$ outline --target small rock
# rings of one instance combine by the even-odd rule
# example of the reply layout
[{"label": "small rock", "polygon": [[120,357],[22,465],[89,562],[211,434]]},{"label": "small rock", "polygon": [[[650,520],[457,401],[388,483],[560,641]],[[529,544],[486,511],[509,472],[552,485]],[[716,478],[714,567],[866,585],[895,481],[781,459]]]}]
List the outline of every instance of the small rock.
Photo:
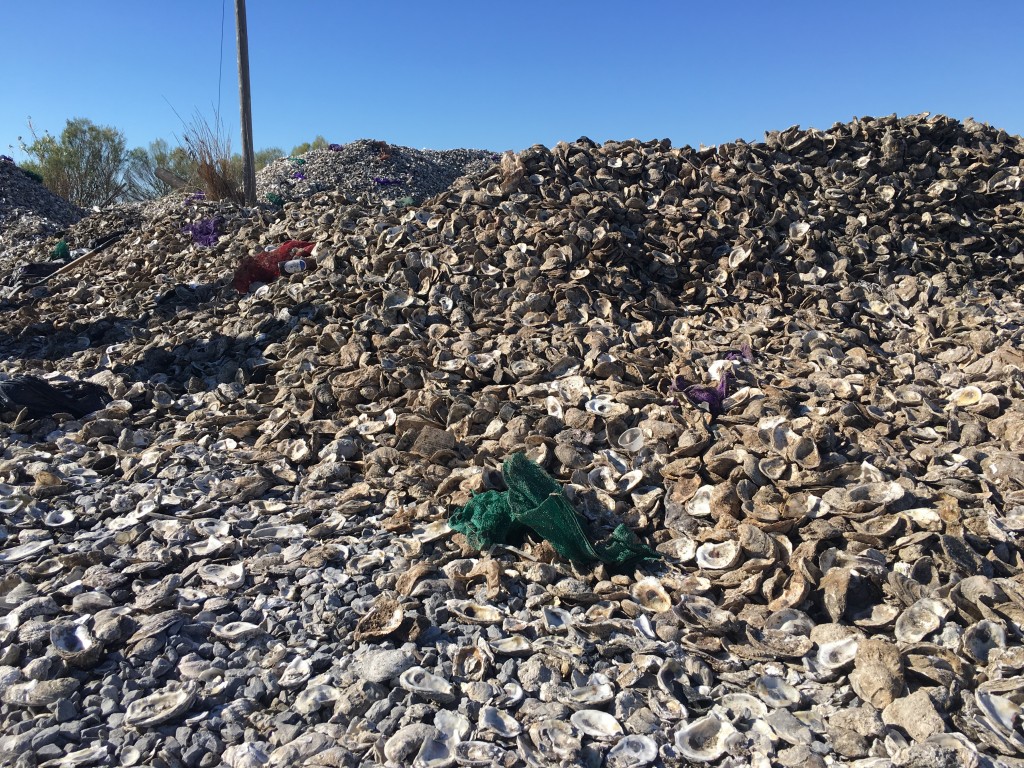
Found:
[{"label": "small rock", "polygon": [[496,688],[489,683],[481,681],[469,681],[461,685],[463,694],[472,702],[481,703],[485,703],[491,701],[496,694]]},{"label": "small rock", "polygon": [[934,744],[914,744],[904,749],[898,750],[892,757],[893,765],[899,768],[969,768],[964,764],[963,755],[954,749]]},{"label": "small rock", "polygon": [[877,710],[868,705],[860,707],[854,707],[838,710],[829,716],[829,725],[839,728],[851,730],[864,737],[869,738],[879,737],[882,733],[884,725]]},{"label": "small rock", "polygon": [[850,683],[855,693],[865,702],[879,709],[885,709],[904,689],[903,665],[899,652],[895,645],[880,639],[873,638],[861,641],[858,645],[854,663],[856,668],[849,675]]},{"label": "small rock", "polygon": [[384,650],[372,651],[364,655],[355,667],[356,673],[364,680],[371,683],[382,684],[395,680],[404,672],[416,664],[415,658],[408,652],[399,649],[397,650]]},{"label": "small rock", "polygon": [[868,756],[869,744],[865,737],[851,729],[839,727],[830,727],[828,732],[832,743],[835,749],[841,756],[851,759],[858,759]]},{"label": "small rock", "polygon": [[40,763],[61,758],[64,754],[64,750],[56,744],[48,744],[34,750],[35,759]]},{"label": "small rock", "polygon": [[777,757],[778,763],[789,768],[825,768],[826,764],[820,755],[813,753],[806,745],[799,745],[784,749],[779,751]]},{"label": "small rock", "polygon": [[203,748],[194,744],[187,747],[182,754],[182,760],[188,768],[198,768],[203,758],[207,753]]},{"label": "small rock", "polygon": [[411,449],[412,454],[428,459],[439,451],[449,451],[454,449],[456,442],[455,437],[449,432],[425,424],[417,435]]},{"label": "small rock", "polygon": [[646,707],[641,707],[631,714],[626,721],[627,732],[639,734],[651,734],[658,733],[662,729],[663,725],[659,717]]},{"label": "small rock", "polygon": [[813,735],[808,727],[796,718],[788,709],[778,708],[769,713],[765,722],[785,741],[793,745],[810,745],[813,740]]},{"label": "small rock", "polygon": [[54,712],[57,723],[67,723],[73,721],[79,714],[79,709],[73,700],[66,699],[61,699],[56,705]]},{"label": "small rock", "polygon": [[44,746],[57,743],[60,739],[60,730],[59,726],[50,726],[52,727],[43,728],[36,730],[32,740],[32,747],[37,750]]},{"label": "small rock", "polygon": [[561,682],[560,676],[546,665],[543,656],[535,655],[523,662],[518,671],[519,682],[525,691],[532,693],[538,692],[542,684],[548,682]]},{"label": "small rock", "polygon": [[0,738],[0,757],[5,758],[12,758],[19,754],[23,753],[31,747],[33,732],[28,732],[15,735],[10,735]]},{"label": "small rock", "polygon": [[359,716],[365,713],[374,702],[387,697],[387,689],[380,685],[366,681],[360,681],[345,690],[336,705],[336,712],[350,717]]},{"label": "small rock", "polygon": [[933,733],[940,733],[945,731],[945,723],[936,709],[932,700],[926,691],[919,690],[909,696],[894,701],[882,711],[882,721],[888,725],[895,725],[901,728],[913,739],[918,742],[922,742]]},{"label": "small rock", "polygon": [[270,765],[284,766],[303,765],[312,757],[317,755],[334,744],[332,740],[323,734],[314,731],[310,731],[300,735],[274,750],[270,756]]}]

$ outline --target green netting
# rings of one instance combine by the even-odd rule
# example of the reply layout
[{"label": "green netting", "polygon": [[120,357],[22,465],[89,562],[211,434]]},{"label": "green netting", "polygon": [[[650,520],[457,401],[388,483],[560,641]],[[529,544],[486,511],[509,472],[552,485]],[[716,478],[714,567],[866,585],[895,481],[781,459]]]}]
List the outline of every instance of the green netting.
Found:
[{"label": "green netting", "polygon": [[528,528],[548,541],[561,556],[578,562],[591,563],[598,561],[621,566],[639,559],[659,559],[658,553],[646,546],[625,525],[619,524],[604,544],[596,545],[589,540],[581,527],[575,511],[565,498],[558,483],[522,453],[515,453],[504,462],[502,471],[508,492],[489,491],[474,496],[466,505],[453,511],[449,519],[450,527],[464,534],[472,545],[480,549],[519,540]]},{"label": "green netting", "polygon": [[62,239],[55,246],[50,255],[52,259],[64,260],[70,257],[70,252],[69,247],[66,240]]}]

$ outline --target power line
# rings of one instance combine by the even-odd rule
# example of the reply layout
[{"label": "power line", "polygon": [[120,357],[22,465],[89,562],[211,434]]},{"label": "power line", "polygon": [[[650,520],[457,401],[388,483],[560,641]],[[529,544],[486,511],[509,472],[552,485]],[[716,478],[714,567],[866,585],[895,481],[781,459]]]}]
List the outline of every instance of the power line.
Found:
[{"label": "power line", "polygon": [[223,56],[224,40],[225,18],[225,8],[226,0],[222,0],[222,14],[221,27],[220,48],[219,65],[218,88],[217,115],[220,115],[221,103],[221,89],[223,74]]}]

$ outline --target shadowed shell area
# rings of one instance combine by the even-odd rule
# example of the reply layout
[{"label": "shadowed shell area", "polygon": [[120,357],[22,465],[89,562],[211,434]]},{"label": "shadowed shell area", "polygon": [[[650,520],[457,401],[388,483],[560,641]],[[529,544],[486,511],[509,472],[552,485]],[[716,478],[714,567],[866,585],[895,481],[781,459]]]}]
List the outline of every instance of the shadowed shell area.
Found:
[{"label": "shadowed shell area", "polygon": [[[372,141],[306,154],[301,179],[284,159],[260,183],[282,200],[249,208],[176,196],[79,216],[3,167],[5,221],[24,221],[0,242],[0,390],[25,373],[55,385],[91,381],[110,399],[83,417],[12,405],[0,413],[0,764],[31,766],[114,765],[267,767],[530,766],[1013,766],[1024,765],[1024,595],[1020,538],[1024,525],[1023,141],[987,125],[919,114],[768,133],[763,141],[695,150],[665,141],[571,142],[514,153],[416,156]],[[603,553],[620,523],[661,556],[623,568],[570,562],[532,531],[501,531],[483,551],[448,526],[449,515],[475,497],[508,491],[502,462],[522,452],[557,481],[582,533]],[[291,240],[313,243],[309,269],[237,292],[231,278],[241,259]],[[76,269],[31,286],[16,267],[45,260],[60,233],[75,250],[119,230],[126,234]],[[210,246],[192,242],[196,230],[215,230]]]}]

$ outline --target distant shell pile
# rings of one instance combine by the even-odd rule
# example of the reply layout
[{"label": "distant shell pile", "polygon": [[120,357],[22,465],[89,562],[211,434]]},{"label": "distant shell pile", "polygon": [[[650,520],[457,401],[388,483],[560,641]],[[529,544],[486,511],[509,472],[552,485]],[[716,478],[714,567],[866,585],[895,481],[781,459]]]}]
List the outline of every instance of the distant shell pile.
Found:
[{"label": "distant shell pile", "polygon": [[446,190],[458,177],[484,171],[496,162],[498,155],[486,150],[457,149],[453,150],[421,150],[364,139],[347,144],[312,150],[297,157],[282,158],[267,165],[257,174],[257,191],[260,202],[268,202],[268,194],[276,194],[283,200],[299,199],[321,191],[341,192],[375,201],[412,199],[416,203]]},{"label": "distant shell pile", "polygon": [[[9,158],[0,156],[0,254],[17,244],[46,235],[52,235],[81,219],[84,214],[82,210],[46,189],[38,180],[30,176]],[[7,267],[6,259],[0,255],[0,269]]]},{"label": "distant shell pile", "polygon": [[[923,116],[864,120],[698,151],[661,142],[573,143],[515,153],[420,205],[370,208],[328,188],[269,210],[182,200],[132,221],[132,231],[76,276],[8,294],[0,318],[3,371],[90,379],[106,386],[115,401],[84,420],[7,418],[0,426],[0,758],[19,765],[445,766],[965,766],[1024,765],[1024,588],[1020,539],[1024,523],[1024,311],[1019,296],[1024,255],[1024,141],[980,124]],[[626,574],[570,564],[537,539],[477,554],[446,527],[447,514],[479,491],[501,486],[500,462],[516,450],[544,465],[597,535],[624,521],[665,558]],[[317,241],[317,267],[239,296],[229,286],[240,257],[288,239]],[[713,418],[679,393],[678,381],[708,385],[730,376],[723,415]],[[83,241],[126,226],[116,211],[87,216],[70,233]],[[184,226],[219,214],[223,235],[212,249],[193,246]]]}]

